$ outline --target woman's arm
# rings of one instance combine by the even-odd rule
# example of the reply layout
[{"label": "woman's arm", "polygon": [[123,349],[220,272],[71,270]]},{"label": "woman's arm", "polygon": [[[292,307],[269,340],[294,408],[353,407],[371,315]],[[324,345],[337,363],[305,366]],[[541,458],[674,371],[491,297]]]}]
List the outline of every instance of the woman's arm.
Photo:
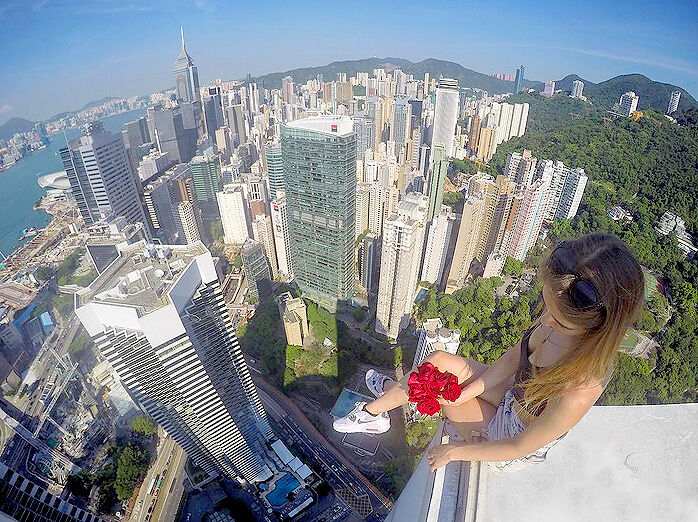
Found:
[{"label": "woman's arm", "polygon": [[489,367],[479,376],[464,386],[460,397],[455,401],[443,401],[447,404],[455,405],[462,404],[482,394],[485,390],[493,388],[513,375],[517,370],[521,352],[521,341],[511,348]]},{"label": "woman's arm", "polygon": [[602,386],[572,391],[566,394],[557,401],[548,404],[543,413],[528,426],[524,432],[512,438],[493,441],[487,441],[471,443],[464,442],[452,443],[435,447],[429,453],[429,459],[432,471],[454,460],[475,461],[502,461],[516,459],[530,454],[569,431],[586,413],[596,401],[603,391]]}]

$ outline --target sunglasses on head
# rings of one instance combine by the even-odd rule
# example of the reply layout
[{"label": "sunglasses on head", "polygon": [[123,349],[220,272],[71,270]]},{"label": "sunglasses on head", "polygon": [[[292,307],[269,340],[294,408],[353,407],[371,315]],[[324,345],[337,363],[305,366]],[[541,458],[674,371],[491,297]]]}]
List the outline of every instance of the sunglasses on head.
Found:
[{"label": "sunglasses on head", "polygon": [[574,254],[570,248],[563,244],[559,246],[551,253],[550,260],[550,266],[553,272],[557,275],[571,275],[575,276],[575,280],[570,284],[567,290],[570,301],[575,308],[582,309],[597,307],[601,308],[605,307],[600,295],[595,285],[590,280],[580,276]]}]

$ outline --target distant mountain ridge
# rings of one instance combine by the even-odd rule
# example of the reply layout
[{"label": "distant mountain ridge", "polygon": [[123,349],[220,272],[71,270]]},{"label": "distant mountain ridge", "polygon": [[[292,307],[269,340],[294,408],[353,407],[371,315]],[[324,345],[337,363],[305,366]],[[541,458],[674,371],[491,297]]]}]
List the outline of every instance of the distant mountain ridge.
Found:
[{"label": "distant mountain ridge", "polygon": [[[290,75],[296,83],[303,83],[321,73],[325,81],[335,80],[337,73],[347,73],[347,77],[354,75],[358,72],[370,72],[376,68],[384,68],[389,71],[399,68],[404,72],[413,75],[417,78],[422,78],[427,71],[431,76],[437,78],[441,76],[458,79],[461,86],[483,89],[494,94],[499,94],[513,91],[513,83],[485,74],[464,67],[458,63],[430,58],[414,63],[402,58],[390,57],[382,58],[374,57],[366,59],[342,61],[338,61],[322,66],[308,67],[273,73],[257,77],[257,81],[263,82],[266,88],[281,88],[281,78]],[[525,87],[542,89],[543,83],[534,81],[525,81]]]},{"label": "distant mountain ridge", "polygon": [[621,95],[626,92],[633,91],[639,96],[638,109],[651,109],[660,112],[666,111],[672,91],[679,90],[681,94],[679,105],[679,110],[685,110],[698,107],[698,102],[683,88],[670,84],[654,81],[641,74],[633,73],[614,77],[598,84],[584,79],[575,74],[569,75],[560,80],[556,81],[556,89],[571,91],[573,81],[580,80],[584,82],[583,94],[594,104],[602,108],[610,108],[619,101]]},{"label": "distant mountain ridge", "polygon": [[[382,58],[375,57],[366,59],[338,61],[322,66],[308,67],[258,76],[257,80],[262,81],[267,88],[281,88],[281,79],[289,74],[296,83],[303,83],[321,73],[325,81],[335,80],[337,73],[343,72],[350,76],[360,72],[370,72],[376,68],[385,68],[390,71],[399,68],[417,78],[423,78],[425,72],[429,72],[432,78],[445,77],[458,79],[460,86],[487,90],[490,94],[500,94],[513,91],[514,83],[466,68],[458,63],[430,58],[415,63],[402,58],[390,57]],[[556,82],[556,89],[571,91],[573,80],[580,79],[585,83],[584,93],[593,103],[601,108],[611,108],[625,91],[634,91],[640,97],[639,109],[651,109],[664,112],[668,105],[671,93],[677,89],[682,92],[678,109],[683,110],[698,106],[698,102],[686,91],[678,86],[654,81],[640,74],[628,74],[618,76],[597,84],[572,74]],[[542,90],[544,82],[525,80],[524,87]]]},{"label": "distant mountain ridge", "polygon": [[0,125],[0,139],[6,140],[12,137],[15,133],[22,132],[26,132],[32,130],[36,122],[17,117],[13,117]]}]

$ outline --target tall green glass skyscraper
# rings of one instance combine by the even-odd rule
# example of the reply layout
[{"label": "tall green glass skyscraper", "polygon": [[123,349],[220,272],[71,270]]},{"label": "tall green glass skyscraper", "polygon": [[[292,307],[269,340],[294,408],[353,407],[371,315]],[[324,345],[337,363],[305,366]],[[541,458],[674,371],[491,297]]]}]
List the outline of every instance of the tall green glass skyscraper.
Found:
[{"label": "tall green glass skyscraper", "polygon": [[275,199],[277,197],[276,190],[284,190],[284,173],[283,166],[281,144],[276,143],[266,146],[266,160],[269,184],[270,194],[271,199]]},{"label": "tall green glass skyscraper", "polygon": [[222,180],[219,155],[214,152],[212,148],[207,148],[202,155],[198,155],[193,157],[190,163],[191,175],[194,188],[199,205],[203,213],[205,219],[212,219],[218,216],[218,210],[216,194],[221,190]]},{"label": "tall green glass skyscraper", "polygon": [[336,309],[337,301],[350,297],[354,283],[354,241],[356,202],[356,142],[351,118],[334,116],[316,116],[291,122],[282,128],[281,137],[285,185],[288,209],[290,239],[295,278],[301,290],[306,296],[332,310]]}]

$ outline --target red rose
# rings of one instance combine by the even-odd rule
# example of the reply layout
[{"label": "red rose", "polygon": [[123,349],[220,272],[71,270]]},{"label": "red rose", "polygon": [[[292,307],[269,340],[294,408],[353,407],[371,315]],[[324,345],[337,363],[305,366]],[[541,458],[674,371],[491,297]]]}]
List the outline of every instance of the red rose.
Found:
[{"label": "red rose", "polygon": [[412,386],[418,383],[420,383],[417,372],[411,372],[408,379],[408,386]]},{"label": "red rose", "polygon": [[443,398],[449,401],[455,401],[460,397],[462,390],[456,379],[456,382],[448,382],[442,393]]},{"label": "red rose", "polygon": [[432,363],[428,362],[425,362],[417,368],[418,372],[421,374],[430,374],[435,368],[435,367]]},{"label": "red rose", "polygon": [[452,377],[456,377],[451,374],[447,372],[444,373],[440,372],[434,376],[434,381],[439,384],[440,389],[443,389],[444,387],[449,381]]},{"label": "red rose", "polygon": [[426,390],[424,389],[424,385],[420,383],[417,383],[408,387],[408,397],[411,402],[416,402],[420,399],[427,396]]},{"label": "red rose", "polygon": [[424,388],[427,394],[432,397],[436,399],[441,394],[442,386],[438,382],[434,381],[430,381],[424,384]]},{"label": "red rose", "polygon": [[448,381],[449,383],[453,383],[458,384],[458,380],[457,376],[450,374],[449,373],[449,377]]},{"label": "red rose", "polygon": [[421,413],[427,415],[433,415],[440,411],[441,406],[437,400],[431,397],[423,397],[417,404],[417,410]]}]

